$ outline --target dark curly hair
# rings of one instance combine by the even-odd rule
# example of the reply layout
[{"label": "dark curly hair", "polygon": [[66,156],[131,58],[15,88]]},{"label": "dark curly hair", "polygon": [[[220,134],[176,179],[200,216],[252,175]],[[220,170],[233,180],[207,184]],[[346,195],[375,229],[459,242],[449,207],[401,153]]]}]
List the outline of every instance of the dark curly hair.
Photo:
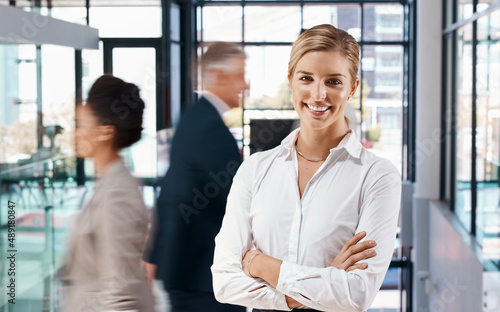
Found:
[{"label": "dark curly hair", "polygon": [[86,105],[90,108],[98,119],[100,125],[110,125],[114,126],[116,130],[113,145],[115,148],[120,149],[131,146],[141,138],[143,115],[145,105],[139,94],[139,88],[134,84],[126,82],[109,74],[107,74],[98,78],[92,86],[89,92]]}]

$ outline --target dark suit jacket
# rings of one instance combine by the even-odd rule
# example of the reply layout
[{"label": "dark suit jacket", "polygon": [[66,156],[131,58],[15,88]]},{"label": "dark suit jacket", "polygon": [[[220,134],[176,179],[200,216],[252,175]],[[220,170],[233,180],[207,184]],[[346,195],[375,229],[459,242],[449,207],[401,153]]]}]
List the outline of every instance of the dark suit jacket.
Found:
[{"label": "dark suit jacket", "polygon": [[158,230],[150,261],[158,266],[157,277],[163,281],[166,290],[185,290],[213,292],[210,267],[213,263],[214,239],[220,229],[225,210],[226,202],[234,174],[241,163],[241,158],[236,142],[214,106],[202,96],[199,101],[184,114],[174,136],[171,149],[170,166],[166,176],[159,182],[161,189],[157,204],[158,208]]}]

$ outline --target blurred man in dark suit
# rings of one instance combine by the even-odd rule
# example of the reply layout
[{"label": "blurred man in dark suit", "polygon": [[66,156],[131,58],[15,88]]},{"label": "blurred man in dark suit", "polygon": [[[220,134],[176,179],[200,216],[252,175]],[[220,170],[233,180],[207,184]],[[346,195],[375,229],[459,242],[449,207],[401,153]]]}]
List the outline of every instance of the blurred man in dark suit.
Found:
[{"label": "blurred man in dark suit", "polygon": [[200,94],[199,100],[186,111],[177,129],[172,143],[170,167],[166,175],[160,182],[161,190],[158,202],[158,227],[152,252],[145,266],[149,278],[153,278],[157,266],[157,278],[163,281],[173,312],[220,311],[246,311],[243,307],[221,304],[216,301],[213,292],[210,267],[213,263],[214,239],[220,229],[225,210],[227,196],[231,186],[233,177],[241,162],[241,157],[235,140],[223,121],[222,115],[231,109],[239,106],[241,92],[248,88],[245,78],[245,64],[246,56],[239,46],[233,44],[218,42],[208,47],[201,59],[204,90]]}]

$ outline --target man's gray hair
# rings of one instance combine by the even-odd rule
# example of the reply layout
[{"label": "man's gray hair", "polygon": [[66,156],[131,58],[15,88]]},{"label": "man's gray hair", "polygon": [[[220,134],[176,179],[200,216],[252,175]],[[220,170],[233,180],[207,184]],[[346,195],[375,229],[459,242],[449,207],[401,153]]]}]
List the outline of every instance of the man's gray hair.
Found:
[{"label": "man's gray hair", "polygon": [[206,51],[202,56],[201,60],[202,74],[202,80],[204,88],[210,85],[211,81],[209,75],[212,69],[219,69],[223,70],[227,72],[233,72],[237,70],[234,60],[236,59],[247,58],[244,52],[240,46],[236,44],[227,42],[216,42],[209,45]]}]

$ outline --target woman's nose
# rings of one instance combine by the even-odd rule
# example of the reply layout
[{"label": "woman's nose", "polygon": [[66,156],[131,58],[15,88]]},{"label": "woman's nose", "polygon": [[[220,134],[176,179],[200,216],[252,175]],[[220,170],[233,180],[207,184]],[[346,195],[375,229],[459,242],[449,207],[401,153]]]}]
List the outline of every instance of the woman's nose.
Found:
[{"label": "woman's nose", "polygon": [[321,101],[325,99],[326,99],[327,92],[326,91],[326,87],[321,83],[319,83],[312,86],[311,94],[311,98],[316,101]]}]

